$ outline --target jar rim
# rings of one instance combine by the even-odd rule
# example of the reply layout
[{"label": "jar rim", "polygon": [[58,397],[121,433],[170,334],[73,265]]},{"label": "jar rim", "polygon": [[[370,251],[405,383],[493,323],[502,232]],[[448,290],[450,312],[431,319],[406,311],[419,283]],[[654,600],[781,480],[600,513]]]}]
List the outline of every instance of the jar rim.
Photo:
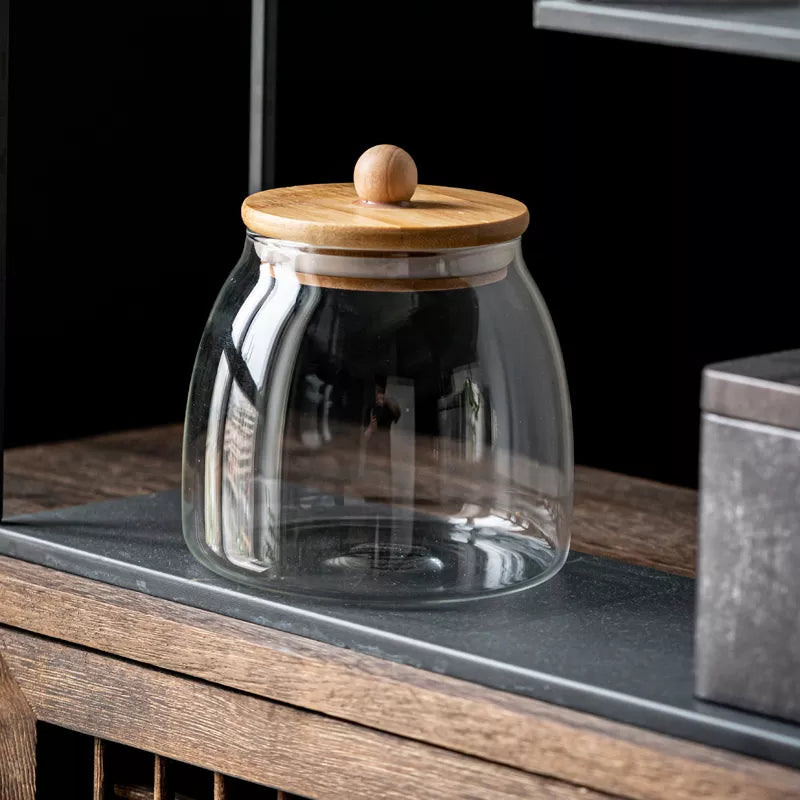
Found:
[{"label": "jar rim", "polygon": [[464,254],[501,250],[521,246],[522,235],[504,241],[453,248],[446,247],[421,249],[371,249],[320,245],[267,236],[247,228],[246,235],[251,240],[278,248],[331,256],[385,259],[399,259],[422,258],[437,256],[458,256]]},{"label": "jar rim", "polygon": [[521,258],[520,237],[500,243],[468,247],[425,251],[383,251],[322,247],[272,238],[248,231],[248,239],[252,242],[263,269],[272,277],[325,288],[391,292],[438,291],[482,286],[505,279],[509,266]]}]

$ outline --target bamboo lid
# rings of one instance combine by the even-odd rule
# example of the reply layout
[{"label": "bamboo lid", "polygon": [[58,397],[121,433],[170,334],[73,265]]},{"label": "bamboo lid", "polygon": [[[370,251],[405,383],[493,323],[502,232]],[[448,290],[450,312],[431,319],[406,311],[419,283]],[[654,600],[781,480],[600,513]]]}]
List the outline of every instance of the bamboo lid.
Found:
[{"label": "bamboo lid", "polygon": [[366,151],[356,164],[353,183],[303,185],[269,190],[247,196],[242,207],[242,219],[251,231],[264,236],[318,246],[371,250],[424,250],[467,247],[504,242],[520,236],[527,228],[529,217],[525,204],[507,197],[480,191],[417,184],[417,169],[412,158],[402,149],[389,145],[379,145]]}]

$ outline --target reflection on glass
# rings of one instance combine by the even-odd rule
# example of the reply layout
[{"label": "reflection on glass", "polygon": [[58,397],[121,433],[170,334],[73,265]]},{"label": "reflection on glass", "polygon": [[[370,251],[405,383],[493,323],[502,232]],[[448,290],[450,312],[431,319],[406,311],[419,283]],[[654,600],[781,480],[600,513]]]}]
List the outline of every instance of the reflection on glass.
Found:
[{"label": "reflection on glass", "polygon": [[[566,556],[572,485],[571,434],[568,399],[559,350],[547,312],[522,263],[518,242],[437,253],[373,254],[321,251],[249,235],[241,262],[221,292],[201,344],[190,393],[184,453],[184,534],[193,553],[211,568],[230,577],[267,588],[322,597],[406,603],[444,602],[511,591],[540,582],[556,572]],[[419,281],[404,291],[381,291],[363,277],[383,274],[452,278],[452,287],[427,292]]]}]

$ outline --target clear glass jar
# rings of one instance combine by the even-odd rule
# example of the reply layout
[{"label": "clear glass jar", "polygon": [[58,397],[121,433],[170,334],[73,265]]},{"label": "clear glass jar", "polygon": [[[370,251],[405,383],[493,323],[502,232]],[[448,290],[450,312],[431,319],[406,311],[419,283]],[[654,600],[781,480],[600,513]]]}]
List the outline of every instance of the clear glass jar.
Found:
[{"label": "clear glass jar", "polygon": [[424,252],[380,252],[319,248],[248,234],[241,260],[222,289],[203,335],[192,380],[185,429],[183,480],[183,528],[190,551],[209,568],[232,579],[266,589],[315,597],[409,605],[442,603],[514,592],[549,579],[563,565],[568,551],[573,479],[571,417],[561,354],[549,314],[523,262],[519,239],[485,246]]}]

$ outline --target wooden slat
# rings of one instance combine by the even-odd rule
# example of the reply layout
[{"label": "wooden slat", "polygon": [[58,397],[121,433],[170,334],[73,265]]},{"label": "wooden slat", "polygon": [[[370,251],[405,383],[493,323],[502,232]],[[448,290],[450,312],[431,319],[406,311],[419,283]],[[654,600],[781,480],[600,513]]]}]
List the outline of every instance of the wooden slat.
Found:
[{"label": "wooden slat", "polygon": [[575,500],[572,524],[573,549],[694,577],[696,566],[697,495],[695,491],[585,467],[577,467],[576,471]]},{"label": "wooden slat", "polygon": [[2,629],[7,663],[38,719],[184,761],[227,774],[315,798],[406,800],[410,797],[429,796],[440,800],[530,798],[601,800],[599,793],[367,728],[174,675],[21,632]]},{"label": "wooden slat", "polygon": [[180,469],[182,426],[163,426],[154,428],[64,442],[11,449],[6,454],[4,516],[74,505],[177,488],[180,484]]},{"label": "wooden slat", "polygon": [[[172,425],[100,436],[74,441],[12,449],[6,455],[6,516],[180,487],[182,425]],[[697,492],[594,469],[577,467],[572,544],[574,549],[693,576],[695,565]]]},{"label": "wooden slat", "polygon": [[104,800],[105,796],[105,744],[102,739],[94,738],[93,795],[93,800]]},{"label": "wooden slat", "polygon": [[223,774],[216,772],[214,773],[213,794],[213,800],[227,800],[227,796],[225,778]]},{"label": "wooden slat", "polygon": [[114,797],[120,800],[153,800],[154,795],[152,790],[146,787],[137,785],[114,784]]},{"label": "wooden slat", "polygon": [[633,798],[683,800],[705,797],[747,798],[800,797],[800,772],[652,732],[343,649],[7,558],[0,558],[0,622],[280,701],[525,770],[592,787],[597,790]]},{"label": "wooden slat", "polygon": [[153,796],[154,800],[168,800],[167,781],[167,760],[160,755],[156,754],[154,758],[154,781]]},{"label": "wooden slat", "polygon": [[0,646],[0,800],[35,800],[36,748],[36,719],[24,695],[3,658],[3,650]]}]

